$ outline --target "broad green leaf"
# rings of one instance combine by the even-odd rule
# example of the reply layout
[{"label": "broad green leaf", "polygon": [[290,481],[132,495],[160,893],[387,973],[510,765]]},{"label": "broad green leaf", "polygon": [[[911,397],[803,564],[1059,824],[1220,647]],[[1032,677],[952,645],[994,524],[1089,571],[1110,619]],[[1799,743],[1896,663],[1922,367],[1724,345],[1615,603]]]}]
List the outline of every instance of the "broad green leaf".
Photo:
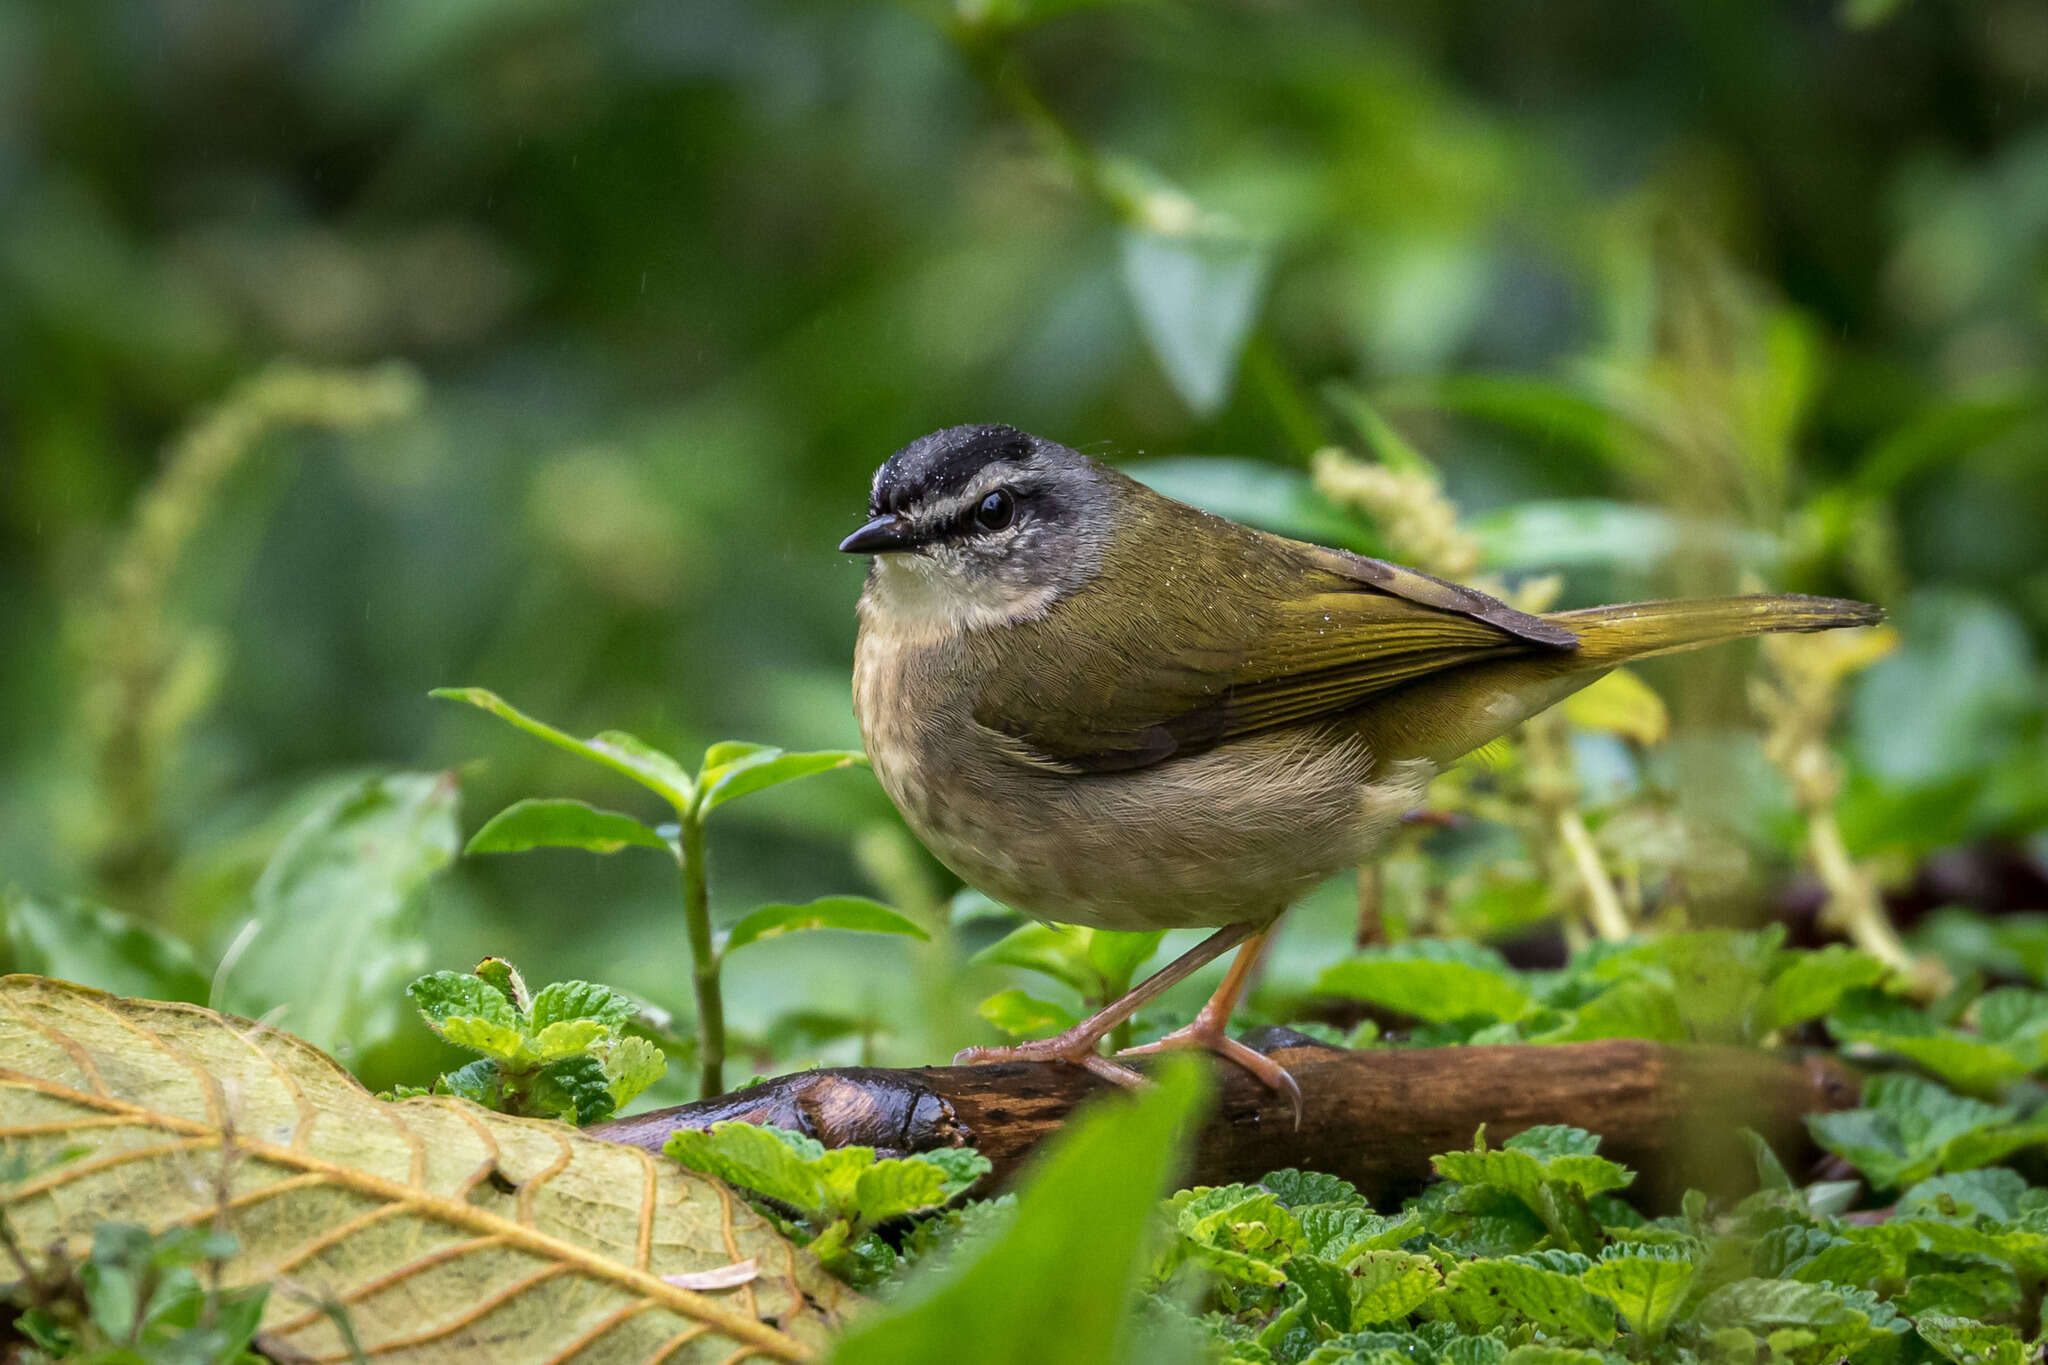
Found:
[{"label": "broad green leaf", "polygon": [[1529,1344],[1515,1347],[1506,1353],[1502,1365],[1612,1365],[1614,1357],[1597,1351],[1548,1345]]},{"label": "broad green leaf", "polygon": [[1260,1187],[1271,1193],[1285,1206],[1293,1208],[1322,1204],[1355,1204],[1363,1212],[1365,1207],[1356,1187],[1350,1182],[1324,1172],[1286,1168],[1270,1172],[1259,1181]]},{"label": "broad green leaf", "polygon": [[617,1107],[603,1063],[593,1055],[578,1055],[555,1061],[542,1068],[531,1087],[536,1108],[553,1112],[564,1121],[584,1126],[604,1121],[615,1113]]},{"label": "broad green leaf", "polygon": [[488,957],[479,962],[473,975],[494,987],[510,1001],[516,1010],[523,1014],[532,1007],[532,999],[522,976],[510,962],[502,958]]},{"label": "broad green leaf", "polygon": [[1751,1035],[1758,1037],[1832,1012],[1848,992],[1876,985],[1886,969],[1876,958],[1843,944],[1829,944],[1815,950],[1785,953],[1786,965],[1766,983],[1763,996],[1758,1002],[1752,1018]]},{"label": "broad green leaf", "polygon": [[973,955],[970,965],[1007,965],[1035,971],[1066,984],[1085,998],[1099,997],[1101,984],[1086,959],[1089,938],[1087,929],[1033,922],[1022,925]]},{"label": "broad green leaf", "polygon": [[1352,1316],[1351,1327],[1359,1328],[1400,1319],[1422,1306],[1439,1287],[1443,1279],[1430,1256],[1397,1250],[1368,1250],[1348,1262]]},{"label": "broad green leaf", "polygon": [[667,1067],[667,1058],[654,1043],[642,1037],[624,1037],[603,1050],[601,1058],[615,1105],[621,1108],[663,1077]]},{"label": "broad green leaf", "polygon": [[1582,1128],[1561,1124],[1534,1125],[1506,1139],[1502,1149],[1526,1152],[1540,1161],[1547,1162],[1553,1158],[1571,1156],[1596,1156],[1600,1143],[1598,1136]]},{"label": "broad green leaf", "polygon": [[526,1057],[543,1062],[549,1062],[585,1052],[609,1033],[606,1026],[590,1018],[558,1021],[536,1031],[521,1050]]},{"label": "broad green leaf", "polygon": [[1364,1251],[1393,1249],[1423,1231],[1421,1215],[1413,1211],[1391,1216],[1378,1214],[1360,1205],[1344,1206],[1311,1206],[1299,1208],[1297,1212],[1303,1243],[1309,1252],[1323,1259],[1342,1264]]},{"label": "broad green leaf", "polygon": [[1956,1096],[1936,1083],[1900,1072],[1872,1077],[1865,1085],[1863,1108],[1807,1116],[1808,1127],[1819,1144],[1850,1162],[1880,1190],[1910,1185],[1940,1171],[1959,1171],[1990,1165],[2023,1148],[2048,1142],[2048,1122],[2037,1119],[2020,1122],[2014,1109]]},{"label": "broad green leaf", "polygon": [[1527,1257],[1509,1259],[1468,1261],[1449,1273],[1443,1303],[1466,1326],[1484,1331],[1516,1317],[1527,1318],[1566,1340],[1602,1344],[1615,1338],[1614,1307],[1592,1294],[1576,1275],[1533,1264]]},{"label": "broad green leaf", "polygon": [[[0,1126],[40,1172],[6,1189],[8,1227],[24,1246],[85,1252],[97,1227],[126,1221],[160,1229],[208,1229],[223,1214],[240,1249],[218,1267],[227,1290],[266,1283],[287,1263],[319,1294],[347,1304],[346,1322],[367,1357],[449,1365],[485,1360],[640,1359],[658,1342],[701,1328],[713,1359],[741,1352],[783,1361],[828,1349],[842,1308],[857,1300],[727,1189],[633,1150],[558,1127],[481,1111],[450,1097],[376,1101],[331,1060],[288,1034],[185,1005],[116,999],[37,977],[0,980],[0,1055],[18,1083],[0,1087]],[[263,1310],[264,1355],[278,1359],[351,1359],[337,1322],[301,1296],[274,1292]],[[664,1277],[693,1277],[748,1259],[773,1268],[737,1295],[690,1291]],[[46,1159],[80,1145],[83,1158],[56,1164]],[[349,1223],[344,1253],[331,1233]],[[221,1209],[221,1180],[235,1198]],[[454,1246],[461,1271],[446,1275]]]},{"label": "broad green leaf", "polygon": [[728,954],[755,942],[795,932],[824,929],[901,935],[927,941],[929,935],[911,920],[874,900],[853,896],[829,896],[804,904],[773,904],[759,907],[742,918],[731,930],[722,952]]},{"label": "broad green leaf", "polygon": [[441,1021],[435,1025],[436,1031],[450,1043],[501,1061],[510,1061],[521,1053],[525,1038],[519,1029],[474,1016],[455,1016]]},{"label": "broad green leaf", "polygon": [[1012,1037],[1032,1037],[1051,1034],[1072,1026],[1077,1021],[1073,1014],[1059,1005],[1032,997],[1020,988],[1011,988],[988,996],[975,1007],[980,1017]]},{"label": "broad green leaf", "polygon": [[1981,1217],[2000,1223],[2011,1223],[2020,1217],[2020,1203],[2028,1188],[2025,1178],[2011,1168],[1995,1167],[1938,1175],[1919,1181],[1903,1193],[1895,1205],[1895,1218],[1969,1219]]},{"label": "broad green leaf", "polygon": [[[1157,1086],[1130,1099],[1120,1096],[1087,1109],[1048,1142],[1019,1191],[1018,1214],[1008,1231],[947,1272],[909,1288],[887,1309],[869,1313],[847,1333],[832,1358],[837,1365],[957,1365],[964,1342],[972,1342],[976,1365],[1035,1365],[1044,1359],[1047,1328],[1057,1325],[1061,1365],[1112,1365],[1132,1357],[1128,1305],[1144,1260],[1144,1242],[1162,1186],[1180,1159],[1191,1123],[1206,1101],[1206,1072],[1177,1058],[1159,1073]],[[1073,1225],[1078,1210],[1086,1210],[1087,1236],[1076,1238]]]},{"label": "broad green leaf", "polygon": [[938,1148],[912,1154],[906,1158],[931,1165],[941,1172],[944,1195],[949,1199],[964,1192],[993,1169],[991,1162],[972,1148],[964,1147]]},{"label": "broad green leaf", "polygon": [[71,898],[40,899],[16,890],[0,891],[0,968],[52,977],[120,994],[199,1003],[207,999],[208,981],[189,947],[166,932],[116,911]]},{"label": "broad green leaf", "polygon": [[1828,1029],[1842,1042],[1863,1044],[1911,1060],[1956,1088],[1978,1095],[1993,1094],[2030,1073],[2030,1059],[2016,1055],[2009,1046],[1958,1030],[1942,1027],[1912,1005],[1867,990],[1850,994],[1828,1018]]},{"label": "broad green leaf", "polygon": [[708,761],[699,778],[703,810],[707,812],[739,797],[773,786],[818,773],[866,763],[865,755],[858,750],[834,750],[810,752],[789,752],[762,746],[742,756],[733,757],[713,767]]},{"label": "broad green leaf", "polygon": [[1935,911],[1917,926],[1911,940],[1917,950],[1934,955],[1959,968],[1975,968],[1994,976],[2025,979],[2037,984],[2048,983],[2048,912],[1990,916],[1953,906]]},{"label": "broad green leaf", "polygon": [[1652,1337],[1660,1336],[1682,1304],[1697,1275],[1697,1267],[1681,1249],[1666,1247],[1616,1247],[1609,1247],[1599,1262],[1580,1276],[1588,1289],[1610,1301],[1632,1331]]},{"label": "broad green leaf", "polygon": [[1661,743],[1670,730],[1669,714],[1660,694],[1625,667],[1609,672],[1591,685],[1571,695],[1563,703],[1564,714],[1575,727],[1614,735],[1645,747]]},{"label": "broad green leaf", "polygon": [[511,999],[498,985],[477,975],[437,970],[408,984],[405,992],[431,1027],[456,1017],[477,1017],[519,1032],[519,1014]]},{"label": "broad green leaf", "polygon": [[1565,1156],[1544,1160],[1523,1151],[1505,1148],[1491,1151],[1466,1151],[1441,1154],[1431,1160],[1439,1175],[1468,1184],[1493,1184],[1530,1200],[1532,1208],[1542,1211],[1533,1194],[1545,1183],[1565,1186],[1586,1197],[1627,1187],[1634,1178],[1627,1168],[1599,1156]]},{"label": "broad green leaf", "polygon": [[479,1058],[453,1071],[446,1073],[435,1081],[434,1093],[452,1095],[473,1102],[495,1112],[504,1108],[503,1074],[497,1063],[491,1058]]},{"label": "broad green leaf", "polygon": [[1882,1311],[1870,1295],[1832,1285],[1750,1278],[1723,1285],[1701,1301],[1694,1313],[1700,1325],[1709,1330],[1738,1327],[1767,1332],[1789,1328],[1813,1332],[1815,1342],[1852,1349],[1876,1334],[1902,1332],[1905,1326],[1887,1311]]},{"label": "broad green leaf", "polygon": [[269,1020],[317,1046],[355,1056],[395,1036],[402,1027],[404,988],[423,968],[427,950],[418,933],[419,903],[425,884],[452,861],[458,842],[456,785],[444,774],[393,774],[354,782],[315,808],[287,835],[258,879],[253,895],[253,925],[242,951],[225,966],[221,994],[229,1010]]},{"label": "broad green leaf", "polygon": [[943,1172],[937,1166],[913,1160],[889,1159],[877,1161],[859,1174],[855,1188],[854,1208],[861,1222],[871,1224],[940,1205],[948,1199]]},{"label": "broad green leaf", "polygon": [[1132,227],[1120,237],[1122,277],[1148,343],[1180,397],[1197,416],[1213,415],[1227,400],[1241,352],[1254,322],[1271,255],[1265,244],[1244,237],[1188,233],[1173,234]]},{"label": "broad green leaf", "polygon": [[667,849],[667,844],[654,831],[629,816],[570,799],[525,799],[494,815],[470,840],[464,851],[470,854],[518,852],[540,847],[576,848],[599,854],[611,854],[632,846]]},{"label": "broad green leaf", "polygon": [[1092,928],[1088,933],[1086,956],[1089,966],[1101,977],[1106,994],[1115,995],[1128,988],[1136,971],[1154,955],[1165,931],[1124,932]]},{"label": "broad green leaf", "polygon": [[1674,988],[1660,981],[1640,979],[1619,981],[1568,1014],[1567,1022],[1559,1028],[1529,1035],[1530,1041],[1546,1043],[1578,1042],[1620,1037],[1682,1043],[1690,1039]]},{"label": "broad green leaf", "polygon": [[728,740],[715,742],[707,748],[700,763],[699,776],[700,783],[707,772],[725,767],[754,755],[766,752],[781,752],[773,746],[753,742]]},{"label": "broad green leaf", "polygon": [[694,787],[688,774],[674,758],[621,731],[607,731],[583,741],[518,710],[489,690],[477,687],[435,688],[430,695],[473,705],[550,744],[609,768],[661,796],[679,811],[688,808]]},{"label": "broad green leaf", "polygon": [[1317,983],[1318,992],[1361,1000],[1433,1023],[1446,1023],[1467,1017],[1512,1020],[1527,1012],[1534,1003],[1529,993],[1512,978],[1511,969],[1496,955],[1474,945],[1443,940],[1417,940],[1385,948],[1370,949],[1360,956],[1328,968]]},{"label": "broad green leaf", "polygon": [[832,1203],[816,1169],[826,1150],[816,1141],[785,1130],[739,1122],[719,1122],[706,1129],[677,1129],[664,1145],[664,1153],[688,1168],[780,1201],[806,1216],[819,1217],[829,1212]]},{"label": "broad green leaf", "polygon": [[537,1033],[563,1021],[585,1019],[595,1021],[610,1029],[619,1029],[636,1016],[637,1009],[632,999],[602,984],[573,980],[549,984],[534,996],[530,1013],[531,1028]]},{"label": "broad green leaf", "polygon": [[1974,1322],[1959,1318],[1925,1314],[1915,1318],[1915,1330],[1926,1343],[1954,1365],[2026,1365],[2037,1355],[2010,1326]]}]

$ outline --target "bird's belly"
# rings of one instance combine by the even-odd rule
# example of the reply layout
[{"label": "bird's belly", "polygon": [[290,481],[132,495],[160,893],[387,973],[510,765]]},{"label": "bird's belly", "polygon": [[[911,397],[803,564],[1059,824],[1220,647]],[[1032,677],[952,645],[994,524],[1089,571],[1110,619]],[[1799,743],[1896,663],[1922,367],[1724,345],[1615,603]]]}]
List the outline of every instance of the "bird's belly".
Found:
[{"label": "bird's belly", "polygon": [[1271,919],[1323,879],[1371,852],[1395,820],[1419,803],[1429,775],[1426,765],[1404,764],[1379,774],[1361,743],[1323,733],[1278,732],[1207,753],[1128,772],[1068,776],[1031,769],[1004,754],[1000,740],[967,720],[949,730],[887,721],[875,725],[862,707],[869,754],[878,777],[912,829],[937,857],[972,886],[1015,909],[1049,920],[1119,930],[1212,926]]}]

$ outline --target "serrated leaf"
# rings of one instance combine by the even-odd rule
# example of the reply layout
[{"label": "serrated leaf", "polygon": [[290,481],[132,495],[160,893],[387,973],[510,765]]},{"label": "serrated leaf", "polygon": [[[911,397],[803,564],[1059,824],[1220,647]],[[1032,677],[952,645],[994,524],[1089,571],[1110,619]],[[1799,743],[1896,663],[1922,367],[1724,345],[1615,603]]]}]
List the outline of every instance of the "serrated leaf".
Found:
[{"label": "serrated leaf", "polygon": [[1365,1207],[1358,1191],[1351,1182],[1323,1172],[1287,1168],[1270,1172],[1259,1180],[1260,1187],[1271,1193],[1285,1206],[1296,1209],[1309,1205],[1330,1204],[1357,1204],[1362,1211]]},{"label": "serrated leaf", "polygon": [[1828,1030],[1844,1043],[1858,1043],[1911,1060],[1954,1087],[1978,1095],[1993,1094],[2028,1075],[2033,1058],[2021,1056],[2002,1043],[1941,1026],[1910,1004],[1865,990],[1848,994],[1828,1017]]},{"label": "serrated leaf", "polygon": [[878,1161],[859,1173],[854,1190],[854,1210],[863,1223],[870,1224],[937,1206],[947,1201],[944,1174],[937,1166],[914,1160],[889,1159]]},{"label": "serrated leaf", "polygon": [[1377,1214],[1361,1205],[1345,1206],[1306,1206],[1298,1210],[1303,1242],[1311,1254],[1341,1264],[1363,1251],[1395,1248],[1423,1232],[1422,1217],[1413,1210],[1391,1216]]},{"label": "serrated leaf", "polygon": [[519,1056],[526,1040],[523,1033],[515,1026],[509,1026],[476,1016],[454,1016],[440,1021],[434,1026],[437,1032],[450,1043],[501,1061],[509,1061]]},{"label": "serrated leaf", "polygon": [[556,1023],[573,1020],[592,1020],[610,1029],[620,1029],[636,1015],[637,1009],[631,998],[602,984],[576,980],[550,983],[534,996],[530,1012],[530,1026],[535,1032],[543,1031]]},{"label": "serrated leaf", "polygon": [[1972,1170],[1934,1176],[1917,1182],[1902,1195],[1895,1206],[1896,1218],[1924,1217],[1967,1220],[1980,1216],[2002,1224],[2018,1219],[2020,1202],[2027,1190],[2027,1182],[2018,1172],[2003,1167]]},{"label": "serrated leaf", "polygon": [[1669,714],[1661,696],[1630,669],[1617,668],[1566,699],[1562,707],[1567,718],[1575,727],[1615,735],[1646,748],[1661,743],[1670,730]]},{"label": "serrated leaf", "polygon": [[435,688],[430,695],[475,706],[556,747],[604,766],[656,793],[680,811],[690,804],[693,788],[690,777],[676,760],[624,731],[606,731],[587,740],[578,739],[515,708],[494,693],[479,687]]},{"label": "serrated leaf", "polygon": [[490,981],[477,975],[438,970],[415,980],[406,987],[407,996],[431,1026],[455,1017],[475,1017],[518,1031],[520,1021],[515,1005],[504,990]]},{"label": "serrated leaf", "polygon": [[39,898],[11,889],[0,892],[0,962],[7,970],[50,976],[117,993],[196,1002],[206,1000],[209,983],[188,945],[155,927],[116,911],[73,898]]},{"label": "serrated leaf", "polygon": [[1562,1156],[1589,1156],[1597,1154],[1601,1138],[1585,1129],[1563,1124],[1534,1125],[1506,1139],[1502,1145],[1503,1149],[1528,1152],[1540,1161]]},{"label": "serrated leaf", "polygon": [[1349,1275],[1353,1328],[1402,1319],[1422,1306],[1440,1286],[1443,1280],[1430,1256],[1396,1250],[1370,1250],[1348,1261],[1345,1268]]},{"label": "serrated leaf", "polygon": [[[40,1157],[79,1143],[95,1155],[56,1166],[8,1190],[8,1221],[27,1244],[84,1255],[95,1224],[124,1219],[159,1229],[210,1226],[218,1214],[215,1175],[229,1128],[229,1227],[241,1249],[221,1266],[227,1288],[268,1282],[281,1268],[347,1306],[346,1323],[368,1356],[402,1353],[421,1364],[573,1355],[637,1358],[684,1331],[704,1330],[693,1351],[708,1362],[742,1350],[789,1361],[826,1349],[849,1293],[720,1186],[567,1128],[488,1113],[451,1098],[377,1102],[327,1057],[285,1033],[189,1006],[122,1000],[36,977],[0,979],[0,1124],[12,1147]],[[258,1346],[275,1358],[350,1357],[336,1321],[298,1297],[276,1294],[265,1304]],[[779,1270],[725,1294],[683,1290],[662,1277],[706,1272],[750,1257]]]},{"label": "serrated leaf", "polygon": [[495,957],[488,957],[481,960],[472,974],[493,987],[511,1002],[515,1010],[522,1014],[531,1009],[532,999],[522,976],[508,960]]},{"label": "serrated leaf", "polygon": [[1872,1322],[1873,1298],[1837,1286],[1751,1278],[1725,1284],[1702,1299],[1695,1313],[1700,1325],[1709,1330],[1733,1327],[1770,1331],[1787,1328],[1811,1331],[1817,1342],[1853,1347],[1882,1328]]},{"label": "serrated leaf", "polygon": [[521,852],[540,847],[575,848],[606,855],[634,846],[664,849],[668,847],[656,832],[628,815],[568,799],[524,799],[499,812],[473,835],[463,851],[469,854]]},{"label": "serrated leaf", "polygon": [[549,1062],[587,1051],[596,1043],[608,1036],[608,1030],[604,1024],[592,1019],[571,1019],[556,1022],[536,1031],[521,1050],[523,1057],[543,1062]]},{"label": "serrated leaf", "polygon": [[1652,1337],[1660,1336],[1681,1306],[1698,1273],[1690,1258],[1666,1248],[1644,1249],[1644,1254],[1603,1256],[1600,1262],[1583,1273],[1581,1279],[1588,1289],[1610,1301],[1633,1332]]},{"label": "serrated leaf", "polygon": [[582,1127],[612,1118],[617,1106],[601,1059],[586,1054],[563,1058],[543,1066],[529,1086],[529,1102],[534,1109]]},{"label": "serrated leaf", "polygon": [[993,1169],[991,1162],[971,1147],[934,1148],[912,1154],[907,1159],[923,1162],[937,1168],[941,1173],[945,1196],[949,1199],[965,1191]]},{"label": "serrated leaf", "polygon": [[503,1109],[502,1071],[496,1062],[489,1058],[479,1058],[437,1079],[432,1093],[450,1095],[470,1101],[495,1111]]},{"label": "serrated leaf", "polygon": [[730,931],[723,950],[726,955],[755,942],[797,932],[824,929],[909,936],[925,942],[930,936],[917,924],[888,906],[861,896],[829,896],[802,904],[773,904],[761,906],[743,917]]},{"label": "serrated leaf", "polygon": [[1164,936],[1164,931],[1143,931],[1127,932],[1093,929],[1088,932],[1086,960],[1103,982],[1106,993],[1114,995],[1127,988],[1137,969],[1152,958]]},{"label": "serrated leaf", "polygon": [[712,1124],[708,1129],[677,1129],[665,1144],[664,1153],[686,1167],[785,1203],[806,1216],[822,1218],[833,1206],[817,1167],[826,1150],[813,1139],[771,1127],[733,1121]]},{"label": "serrated leaf", "polygon": [[1317,992],[1358,999],[1433,1023],[1446,1023],[1469,1017],[1503,1020],[1517,1019],[1531,1008],[1533,1000],[1497,955],[1473,945],[1444,940],[1418,940],[1371,951],[1326,969],[1317,984]]},{"label": "serrated leaf", "polygon": [[601,1058],[615,1105],[621,1108],[663,1077],[668,1060],[659,1047],[645,1038],[630,1036],[619,1039],[604,1051]]},{"label": "serrated leaf", "polygon": [[369,777],[340,789],[305,816],[282,841],[256,883],[252,899],[254,929],[223,975],[221,998],[236,1012],[267,1019],[318,1046],[357,1054],[397,1035],[407,1020],[401,1006],[404,989],[425,964],[426,947],[418,932],[420,897],[429,880],[452,862],[458,844],[457,787],[445,774],[397,774]]},{"label": "serrated leaf", "polygon": [[1615,1309],[1603,1299],[1595,1297],[1576,1276],[1517,1260],[1474,1260],[1461,1265],[1447,1278],[1445,1304],[1461,1323],[1481,1331],[1517,1317],[1529,1319],[1566,1340],[1604,1344],[1615,1337]]},{"label": "serrated leaf", "polygon": [[2009,1326],[1974,1322],[1959,1318],[1926,1314],[1915,1319],[1915,1331],[1937,1352],[1955,1365],[2026,1365],[2035,1355],[2023,1338]]},{"label": "serrated leaf", "polygon": [[1087,963],[1088,931],[1082,928],[1034,922],[1022,925],[970,957],[970,965],[1006,965],[1035,971],[1068,985],[1085,998],[1100,992],[1100,983]]},{"label": "serrated leaf", "polygon": [[1058,1004],[1038,999],[1019,988],[1011,988],[985,997],[976,1007],[976,1014],[1012,1037],[1038,1036],[1063,1030],[1078,1021],[1073,1014]]},{"label": "serrated leaf", "polygon": [[703,810],[709,811],[742,796],[814,774],[866,763],[866,756],[858,750],[833,750],[806,752],[788,752],[761,745],[743,755],[729,758],[713,767],[708,761],[700,776]]}]

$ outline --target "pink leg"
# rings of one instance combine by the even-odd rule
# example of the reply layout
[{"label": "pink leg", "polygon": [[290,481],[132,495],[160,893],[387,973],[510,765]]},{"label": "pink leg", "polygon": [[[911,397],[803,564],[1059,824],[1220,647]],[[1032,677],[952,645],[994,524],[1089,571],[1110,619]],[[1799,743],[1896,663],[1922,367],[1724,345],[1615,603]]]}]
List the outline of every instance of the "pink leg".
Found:
[{"label": "pink leg", "polygon": [[1214,959],[1254,935],[1251,923],[1225,926],[1129,992],[1055,1037],[1011,1046],[972,1047],[959,1052],[953,1060],[959,1065],[977,1065],[1016,1061],[1065,1061],[1080,1065],[1097,1075],[1127,1087],[1144,1083],[1142,1075],[1098,1054],[1100,1040],[1150,1001]]},{"label": "pink leg", "polygon": [[1287,1095],[1291,1103],[1296,1129],[1301,1125],[1303,1094],[1292,1076],[1276,1062],[1227,1036],[1228,1022],[1270,937],[1270,928],[1251,936],[1244,942],[1220,986],[1191,1023],[1153,1043],[1125,1050],[1119,1056],[1146,1054],[1181,1047],[1201,1047],[1244,1067],[1274,1091]]}]

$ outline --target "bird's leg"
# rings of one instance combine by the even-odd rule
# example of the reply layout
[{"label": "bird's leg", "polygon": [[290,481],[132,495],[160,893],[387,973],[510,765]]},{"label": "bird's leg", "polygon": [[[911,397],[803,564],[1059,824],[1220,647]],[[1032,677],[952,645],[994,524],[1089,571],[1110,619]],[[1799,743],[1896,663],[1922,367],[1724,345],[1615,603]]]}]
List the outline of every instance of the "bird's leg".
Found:
[{"label": "bird's leg", "polygon": [[1255,927],[1248,923],[1225,926],[1115,1001],[1054,1037],[1011,1046],[966,1048],[953,1058],[956,1065],[975,1065],[1017,1061],[1064,1061],[1081,1065],[1093,1073],[1121,1085],[1136,1086],[1145,1079],[1135,1071],[1098,1054],[1100,1040],[1154,998],[1251,936]]},{"label": "bird's leg", "polygon": [[1270,1089],[1289,1097],[1297,1130],[1302,1118],[1302,1092],[1292,1076],[1274,1060],[1229,1037],[1226,1026],[1270,937],[1270,928],[1249,937],[1243,944],[1220,985],[1189,1024],[1149,1044],[1123,1050],[1118,1056],[1148,1054],[1173,1048],[1200,1047],[1232,1061],[1253,1074]]}]

